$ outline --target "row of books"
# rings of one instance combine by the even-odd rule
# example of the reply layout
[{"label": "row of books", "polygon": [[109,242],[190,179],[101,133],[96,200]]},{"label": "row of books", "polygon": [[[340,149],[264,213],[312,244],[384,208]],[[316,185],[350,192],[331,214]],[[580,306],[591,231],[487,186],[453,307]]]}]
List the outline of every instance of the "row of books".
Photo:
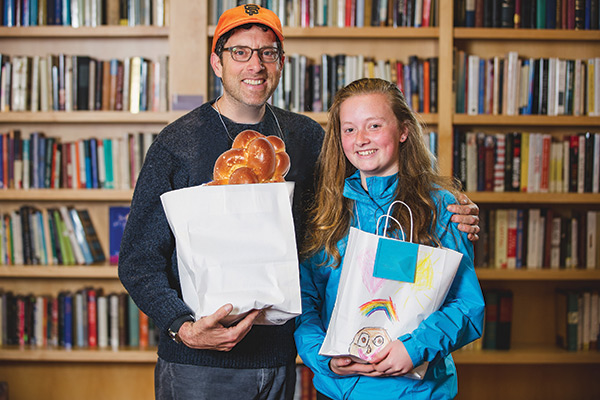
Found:
[{"label": "row of books", "polygon": [[42,208],[27,205],[23,205],[17,209],[6,211],[1,214],[0,231],[0,260],[3,265],[86,265],[105,262],[106,258],[103,248],[89,213],[87,209],[77,209],[71,206],[60,205],[56,207]]},{"label": "row of books", "polygon": [[[337,54],[337,55],[323,54],[319,60],[314,60],[305,55],[289,54],[286,58],[286,64],[281,77],[281,83],[275,91],[270,101],[275,106],[297,112],[309,111],[318,112],[326,112],[331,105],[336,92],[352,81],[365,77],[386,79],[397,84],[403,92],[409,105],[416,111],[424,114],[437,113],[438,101],[438,57],[420,59],[416,56],[409,56],[406,62],[394,59],[378,60],[360,55]],[[213,94],[215,98],[222,93],[222,86],[221,81],[213,76]]]},{"label": "row of books", "polygon": [[562,214],[561,210],[549,208],[530,208],[486,209],[480,211],[480,240],[475,243],[475,266],[479,268],[514,269],[600,269],[600,211],[594,210],[580,211],[575,209],[570,215]]},{"label": "row of books", "polygon": [[42,132],[31,132],[27,138],[18,130],[12,130],[5,133],[0,133],[0,188],[9,189],[56,189],[60,188],[81,189],[130,189],[134,187],[149,147],[158,134],[150,132],[126,133],[120,137],[99,139],[93,138],[62,142],[60,137],[47,136]]},{"label": "row of books", "polygon": [[455,26],[483,28],[515,28],[538,29],[562,29],[595,30],[599,29],[600,10],[598,0],[455,0]]},{"label": "row of books", "polygon": [[598,290],[572,290],[558,289],[556,293],[556,345],[569,351],[600,351],[598,344],[600,341],[600,299]]},{"label": "row of books", "polygon": [[87,26],[93,27],[103,25],[125,25],[129,26],[146,25],[164,26],[168,18],[168,10],[169,0],[23,0],[2,0],[2,11],[0,15],[0,25],[10,27],[21,26],[25,27],[34,26],[54,25],[78,27]]},{"label": "row of books", "polygon": [[168,111],[168,56],[161,56],[157,61],[137,56],[120,59],[102,60],[83,55],[68,55],[60,53],[43,56],[10,56],[0,54],[0,111],[64,111],[87,110],[110,111],[128,111],[134,113],[142,111]]},{"label": "row of books", "polygon": [[402,27],[424,27],[437,26],[438,0],[316,0],[312,1],[304,0],[212,0],[210,4],[210,12],[209,23],[216,25],[219,17],[223,11],[241,4],[253,3],[269,9],[276,13],[284,26],[297,27],[316,27],[320,26],[337,27],[358,27],[379,26]]},{"label": "row of books", "polygon": [[596,116],[600,115],[600,57],[586,59],[530,58],[519,57],[518,52],[510,52],[505,56],[497,56],[489,58],[468,54],[462,50],[455,50],[455,68],[454,85],[456,92],[456,112],[474,115],[480,114],[505,115],[583,115]]},{"label": "row of books", "polygon": [[485,317],[483,334],[481,340],[481,345],[482,349],[491,350],[509,350],[511,343],[512,312],[513,310],[513,293],[509,290],[484,290],[485,310]]},{"label": "row of books", "polygon": [[545,193],[600,193],[600,133],[588,132],[557,137],[550,134],[517,132],[503,133],[488,133],[456,130],[453,139],[453,166],[454,174],[461,183],[464,190],[472,192],[477,191]]},{"label": "row of books", "polygon": [[15,293],[0,288],[0,344],[4,346],[15,346],[43,348],[111,348],[115,350],[124,347],[135,347],[146,348],[157,344],[158,330],[150,319],[140,311],[127,293],[104,293],[102,288],[87,287],[74,291],[64,290],[55,295],[40,295]]}]

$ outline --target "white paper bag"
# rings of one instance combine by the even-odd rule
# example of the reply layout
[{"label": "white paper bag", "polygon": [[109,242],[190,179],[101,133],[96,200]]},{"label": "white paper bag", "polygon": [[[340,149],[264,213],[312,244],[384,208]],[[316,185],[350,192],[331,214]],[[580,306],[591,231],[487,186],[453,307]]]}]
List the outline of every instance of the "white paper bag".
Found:
[{"label": "white paper bag", "polygon": [[[368,362],[373,356],[390,342],[405,334],[414,331],[422,321],[439,308],[445,299],[459,266],[462,254],[452,250],[421,245],[369,233],[351,227],[346,252],[344,259],[336,301],[325,339],[319,354],[329,356],[348,356],[359,362]],[[412,252],[412,266],[413,280],[403,281],[373,276],[376,265],[376,259],[381,260],[384,256],[393,261],[393,257],[402,258]],[[428,363],[424,363],[413,370],[407,377],[418,379],[423,379]],[[404,259],[391,267],[403,268]]]},{"label": "white paper bag", "polygon": [[224,304],[231,303],[234,308],[230,315],[223,323],[232,324],[254,309],[265,310],[255,323],[266,325],[280,325],[301,313],[301,306],[297,252],[291,206],[291,200],[294,184],[290,182],[280,183],[209,186],[197,186],[164,193],[161,199],[169,224],[175,237],[181,287],[184,301],[194,311],[196,319],[213,313]]}]

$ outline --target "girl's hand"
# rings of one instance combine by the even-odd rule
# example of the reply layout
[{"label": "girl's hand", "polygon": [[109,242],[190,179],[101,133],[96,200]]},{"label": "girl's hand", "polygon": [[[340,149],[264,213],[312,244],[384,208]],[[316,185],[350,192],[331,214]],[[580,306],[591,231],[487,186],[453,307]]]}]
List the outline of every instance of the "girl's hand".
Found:
[{"label": "girl's hand", "polygon": [[371,359],[371,364],[375,370],[373,374],[367,374],[370,376],[401,376],[411,371],[414,367],[411,359],[402,341],[398,340],[394,340]]},{"label": "girl's hand", "polygon": [[335,373],[343,376],[354,375],[361,374],[359,375],[379,376],[381,375],[374,368],[373,364],[366,364],[354,362],[351,358],[347,357],[334,357],[330,360],[329,365],[330,369]]}]

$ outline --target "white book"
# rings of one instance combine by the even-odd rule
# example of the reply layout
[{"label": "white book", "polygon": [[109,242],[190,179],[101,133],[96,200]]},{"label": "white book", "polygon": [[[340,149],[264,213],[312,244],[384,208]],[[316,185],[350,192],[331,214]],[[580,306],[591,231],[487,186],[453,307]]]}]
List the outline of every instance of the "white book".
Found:
[{"label": "white book", "polygon": [[345,26],[345,13],[346,9],[345,5],[346,1],[344,0],[332,0],[332,2],[337,2],[337,17],[336,22],[337,27],[342,28]]},{"label": "white book", "polygon": [[45,312],[44,301],[44,297],[40,295],[36,296],[34,316],[34,333],[35,343],[34,343],[36,347],[44,347],[44,341],[45,335],[43,322],[45,317],[44,312]]},{"label": "white book", "polygon": [[598,211],[587,211],[586,253],[586,269],[596,269],[598,266],[598,261],[596,257],[597,253],[597,244],[598,226],[597,228]]},{"label": "white book", "polygon": [[126,132],[123,136],[118,139],[119,143],[118,147],[120,152],[119,158],[118,158],[120,165],[119,165],[121,172],[120,174],[121,178],[121,189],[131,189],[134,187],[131,183],[131,174],[130,167],[131,163],[129,151],[128,152],[129,146],[128,134]]},{"label": "white book", "polygon": [[548,61],[549,62],[548,69],[548,86],[547,109],[547,115],[552,116],[557,116],[556,99],[556,85],[557,65],[558,59],[550,57]]},{"label": "white book", "polygon": [[13,241],[13,253],[14,265],[23,265],[24,261],[23,255],[23,251],[22,230],[20,214],[18,210],[14,210],[10,212],[10,217],[12,225]]},{"label": "white book", "polygon": [[83,291],[79,290],[74,294],[73,304],[74,310],[74,321],[75,333],[74,342],[76,346],[80,348],[86,347],[86,337],[84,333],[84,327],[87,322],[87,318],[85,318],[83,297],[84,297]]},{"label": "white book", "polygon": [[500,57],[496,56],[493,59],[494,64],[493,73],[493,98],[492,115],[498,115],[501,111],[499,105],[499,93],[500,85],[499,81],[500,77],[503,72],[500,67]]},{"label": "white book", "polygon": [[40,61],[41,57],[38,55],[32,56],[31,77],[30,105],[30,111],[35,112],[39,111],[40,89]]},{"label": "white book", "polygon": [[108,311],[108,301],[106,296],[100,295],[97,299],[97,332],[98,348],[104,348],[108,347],[109,340],[108,329],[108,322],[109,318]]},{"label": "white book", "polygon": [[577,193],[584,193],[585,179],[585,147],[586,149],[585,142],[585,136],[583,135],[579,135],[578,156],[577,167],[578,165]]},{"label": "white book", "polygon": [[467,114],[472,115],[478,115],[479,88],[479,64],[480,57],[476,55],[469,55],[468,58],[467,96]]},{"label": "white book", "polygon": [[119,302],[118,295],[112,293],[109,297],[109,303],[110,311],[109,309],[110,327],[110,346],[113,350],[117,350],[119,346]]},{"label": "white book", "polygon": [[519,77],[519,61],[517,52],[509,52],[505,62],[508,64],[507,67],[508,72],[506,76],[507,82],[506,86],[507,90],[506,96],[504,97],[506,104],[506,115],[518,115],[518,97],[519,89],[518,91],[519,83],[518,79]]},{"label": "white book", "polygon": [[70,56],[66,56],[65,59],[65,111],[69,112],[73,110],[73,93],[74,87],[76,90],[76,85],[73,85],[73,58]]},{"label": "white book", "polygon": [[477,191],[478,170],[477,166],[478,162],[477,135],[477,132],[468,132],[465,134],[466,150],[466,166],[467,164],[466,173],[467,173],[466,180],[466,192],[473,192]]},{"label": "white book", "polygon": [[582,63],[582,59],[575,59],[574,77],[573,100],[573,115],[578,116],[582,114],[581,101],[582,97]]},{"label": "white book", "polygon": [[593,94],[594,98],[594,109],[593,116],[600,116],[600,57],[596,57],[594,65],[594,87],[595,89]]},{"label": "white book", "polygon": [[565,100],[566,86],[565,88],[566,80],[565,81],[566,73],[566,60],[560,59],[558,61],[557,68],[556,81],[557,79],[556,88],[556,94],[555,98],[557,115],[565,115]]},{"label": "white book", "polygon": [[536,269],[541,267],[541,264],[538,264],[538,258],[536,252],[537,244],[537,240],[540,235],[539,229],[540,217],[540,209],[536,208],[533,208],[528,211],[528,228],[527,239],[527,267],[531,269]]}]

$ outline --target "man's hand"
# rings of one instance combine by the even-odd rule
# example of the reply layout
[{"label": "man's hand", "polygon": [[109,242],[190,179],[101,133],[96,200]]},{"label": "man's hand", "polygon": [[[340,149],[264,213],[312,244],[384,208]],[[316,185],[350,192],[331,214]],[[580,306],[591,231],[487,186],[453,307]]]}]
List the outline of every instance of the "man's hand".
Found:
[{"label": "man's hand", "polygon": [[458,197],[459,204],[455,204],[447,206],[447,210],[455,214],[451,218],[452,222],[458,223],[458,229],[464,232],[468,233],[468,239],[472,241],[477,241],[479,238],[478,233],[480,232],[479,221],[479,207],[474,203],[462,192]]},{"label": "man's hand", "polygon": [[[414,367],[411,359],[402,341],[398,340],[394,340],[384,348],[371,359],[371,362],[376,372],[380,374],[379,376],[401,376],[411,371]],[[378,375],[368,374],[371,376],[376,376]]]},{"label": "man's hand", "polygon": [[213,314],[202,318],[194,322],[189,321],[183,324],[179,330],[179,336],[184,344],[191,348],[224,351],[229,351],[243,339],[252,327],[255,320],[260,313],[260,310],[253,310],[235,325],[226,328],[220,321],[232,312],[233,306],[229,303],[220,308]]},{"label": "man's hand", "polygon": [[334,357],[330,360],[329,365],[330,369],[335,373],[342,376],[362,374],[360,375],[370,375],[374,373],[377,374],[372,376],[377,376],[381,375],[375,372],[373,365],[354,362],[351,358],[347,357]]}]

